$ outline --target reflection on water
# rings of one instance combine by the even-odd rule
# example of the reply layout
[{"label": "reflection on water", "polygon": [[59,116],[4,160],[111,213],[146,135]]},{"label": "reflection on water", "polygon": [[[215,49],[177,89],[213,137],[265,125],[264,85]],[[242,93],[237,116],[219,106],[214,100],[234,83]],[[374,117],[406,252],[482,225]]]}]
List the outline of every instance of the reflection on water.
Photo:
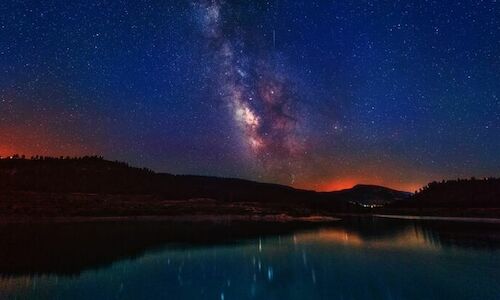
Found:
[{"label": "reflection on water", "polygon": [[500,229],[495,225],[387,220],[371,218],[352,218],[328,227],[300,230],[292,225],[262,225],[258,227],[242,224],[230,224],[215,226],[178,225],[158,223],[85,224],[30,226],[3,226],[0,230],[1,247],[0,258],[0,299],[334,299],[498,299],[500,292]]}]

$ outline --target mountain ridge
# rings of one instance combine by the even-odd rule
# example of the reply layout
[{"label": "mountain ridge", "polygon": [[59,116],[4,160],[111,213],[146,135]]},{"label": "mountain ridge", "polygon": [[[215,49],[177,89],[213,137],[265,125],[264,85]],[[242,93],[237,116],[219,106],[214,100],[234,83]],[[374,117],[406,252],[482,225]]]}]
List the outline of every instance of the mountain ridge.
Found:
[{"label": "mountain ridge", "polygon": [[48,157],[28,159],[18,157],[0,160],[0,187],[6,190],[16,190],[46,192],[81,192],[109,194],[152,194],[172,199],[211,198],[224,201],[293,202],[313,201],[320,202],[331,201],[345,206],[348,201],[343,201],[343,196],[350,200],[362,197],[364,201],[370,197],[370,193],[374,193],[378,199],[384,198],[385,203],[404,197],[407,193],[380,186],[368,185],[358,185],[352,189],[338,191],[324,192],[302,189],[280,184],[261,182],[244,179],[197,175],[176,175],[168,173],[158,173],[145,168],[130,167],[127,163],[106,160],[101,157],[92,156],[75,158],[56,158]]},{"label": "mountain ridge", "polygon": [[286,214],[299,216],[326,215],[345,213],[384,213],[414,215],[446,215],[497,216],[500,211],[500,179],[491,178],[435,182],[431,183],[414,194],[376,185],[358,184],[349,189],[326,192],[298,189],[289,186],[241,179],[198,175],[175,175],[167,173],[158,173],[145,168],[130,167],[127,163],[106,160],[101,157],[56,158],[46,157],[35,157],[29,160],[18,156],[0,160],[0,216],[121,216],[205,214],[210,215],[275,215]]}]

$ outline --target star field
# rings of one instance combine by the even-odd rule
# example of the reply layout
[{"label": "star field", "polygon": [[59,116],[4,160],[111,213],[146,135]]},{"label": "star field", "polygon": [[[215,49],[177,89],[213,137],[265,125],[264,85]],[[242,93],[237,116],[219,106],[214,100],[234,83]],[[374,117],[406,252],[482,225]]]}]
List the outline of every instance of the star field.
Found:
[{"label": "star field", "polygon": [[498,176],[500,171],[500,8],[497,1],[234,1],[225,0],[159,1],[7,1],[0,2],[0,155],[19,153],[29,155],[73,155],[96,154],[165,172],[247,178],[321,190],[345,188],[358,183],[373,183],[412,191],[430,181],[444,178]]}]

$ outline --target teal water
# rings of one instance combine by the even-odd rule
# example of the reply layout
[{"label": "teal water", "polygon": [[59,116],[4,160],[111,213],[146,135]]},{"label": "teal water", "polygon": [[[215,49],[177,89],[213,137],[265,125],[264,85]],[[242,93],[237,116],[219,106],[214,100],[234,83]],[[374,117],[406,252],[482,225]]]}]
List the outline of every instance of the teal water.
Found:
[{"label": "teal water", "polygon": [[[30,264],[1,263],[0,271],[0,299],[254,299],[500,299],[500,252],[498,248],[498,228],[474,228],[472,224],[427,223],[377,220],[349,220],[333,226],[268,235],[260,235],[221,242],[186,243],[162,242],[128,254],[118,251],[96,252],[93,244],[85,251],[85,243],[78,244],[77,254],[70,260],[84,260],[88,265],[62,260],[61,266],[72,265],[75,269],[51,268],[57,257],[46,262],[37,260],[50,255],[28,254],[49,249],[43,248],[20,251],[19,258],[2,252],[2,259],[26,259],[38,268],[30,271]],[[90,259],[82,259],[85,255],[102,256],[98,263]]]}]

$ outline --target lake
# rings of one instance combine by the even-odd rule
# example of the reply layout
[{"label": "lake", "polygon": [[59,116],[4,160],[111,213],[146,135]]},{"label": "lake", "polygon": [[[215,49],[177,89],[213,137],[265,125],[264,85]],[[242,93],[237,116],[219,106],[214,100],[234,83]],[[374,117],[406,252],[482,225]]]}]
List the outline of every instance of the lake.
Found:
[{"label": "lake", "polygon": [[171,224],[159,222],[124,222],[106,223],[1,225],[0,230],[0,299],[279,299],[500,299],[500,228],[498,224],[467,223],[446,221],[396,220],[371,217],[350,217],[327,226],[270,224],[254,226],[247,224]]}]

